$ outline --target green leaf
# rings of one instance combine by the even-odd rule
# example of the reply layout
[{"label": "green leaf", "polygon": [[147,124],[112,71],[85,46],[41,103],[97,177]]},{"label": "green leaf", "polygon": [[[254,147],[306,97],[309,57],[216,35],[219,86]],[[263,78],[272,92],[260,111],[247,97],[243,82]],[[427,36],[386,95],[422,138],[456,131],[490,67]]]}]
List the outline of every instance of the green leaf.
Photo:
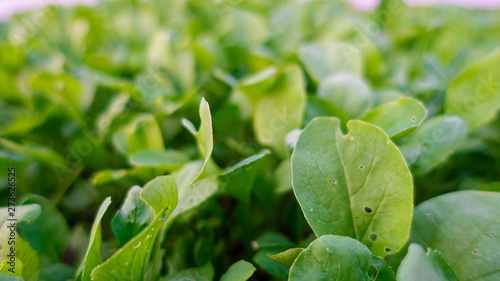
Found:
[{"label": "green leaf", "polygon": [[342,122],[342,124],[346,124],[350,118],[341,109],[330,102],[324,99],[315,96],[309,95],[307,98],[306,115],[305,122],[306,124],[316,117],[325,116],[338,117]]},{"label": "green leaf", "polygon": [[[292,281],[315,280],[341,280],[345,281],[378,280],[396,280],[389,267],[383,259],[372,254],[369,249],[358,241],[348,237],[329,235],[325,235],[313,241],[306,250],[302,251],[293,264],[290,270],[290,275],[288,280]],[[379,275],[384,275],[385,278],[376,277],[376,279],[371,277],[373,266],[377,269]]]},{"label": "green leaf", "polygon": [[[53,262],[57,262],[62,261],[63,256],[68,244],[70,236],[70,232],[69,227],[64,217],[51,201],[43,197],[36,195],[27,195],[22,205],[26,205],[35,203],[40,205],[41,209],[41,215],[32,223],[21,222],[18,226],[18,231],[21,235],[39,255],[48,257]],[[57,239],[53,239],[53,237],[57,237]]]},{"label": "green leaf", "polygon": [[351,118],[355,118],[364,114],[372,104],[372,95],[368,86],[362,79],[352,74],[342,73],[327,76],[321,80],[318,88],[317,95],[318,97],[328,101],[339,108]]},{"label": "green leaf", "polygon": [[446,113],[459,115],[466,121],[471,131],[476,129],[495,118],[500,107],[500,75],[498,71],[498,65],[500,65],[500,48],[467,67],[451,81],[446,95],[444,108]]},{"label": "green leaf", "polygon": [[10,275],[2,273],[0,273],[0,280],[5,281],[24,281],[21,277]]},{"label": "green leaf", "polygon": [[142,191],[142,188],[138,186],[133,186],[129,191],[125,200],[112,221],[112,228],[114,233],[120,242],[121,245],[123,245],[137,234],[143,229],[154,219],[154,213],[150,206],[142,199],[140,195]]},{"label": "green leaf", "polygon": [[306,93],[303,75],[299,67],[295,66],[291,66],[286,68],[276,79],[275,83],[255,105],[253,119],[253,129],[258,141],[263,145],[271,147],[283,157],[288,156],[288,151],[286,147],[285,136],[291,131],[301,127],[306,100]]},{"label": "green leaf", "polygon": [[[16,258],[15,267],[16,275],[21,276],[26,281],[38,281],[38,277],[41,269],[41,262],[37,252],[16,232],[15,244],[9,244],[9,237],[11,237],[11,228],[9,228],[12,222],[8,221],[1,225],[0,234],[0,246],[1,250],[0,255],[0,266],[11,268],[9,263],[3,261],[12,261],[9,256],[11,247],[15,247],[15,260]],[[11,274],[10,271],[3,272]]]},{"label": "green leaf", "polygon": [[211,156],[213,149],[213,138],[212,119],[209,104],[203,97],[200,104],[199,112],[201,123],[199,130],[197,132],[194,126],[190,121],[186,119],[182,119],[182,123],[186,129],[190,131],[196,139],[198,148],[200,152],[204,158],[204,164],[198,174],[191,183],[195,182],[201,176],[204,171]]},{"label": "green leaf", "polygon": [[408,164],[415,173],[424,173],[429,171],[447,159],[459,146],[465,138],[467,130],[465,122],[460,117],[444,115],[426,121],[410,135],[402,141],[400,148]]},{"label": "green leaf", "polygon": [[270,66],[250,76],[244,78],[239,84],[238,89],[246,94],[250,101],[254,103],[258,101],[274,84],[279,73],[277,68],[274,66]]},{"label": "green leaf", "polygon": [[[29,223],[31,223],[37,219],[40,215],[42,211],[40,205],[36,204],[28,204],[24,205],[16,206],[15,211],[15,217],[17,221],[18,222],[25,221]],[[9,208],[7,207],[2,207],[4,208],[0,208],[0,225],[3,225],[10,217],[9,212]]]},{"label": "green leaf", "polygon": [[500,192],[500,182],[491,182],[489,183],[484,185],[478,188],[478,190],[483,191],[491,191]]},{"label": "green leaf", "polygon": [[327,234],[333,234],[353,237],[367,245],[374,254],[381,256],[399,251],[406,242],[409,235],[413,202],[413,187],[411,175],[400,152],[383,131],[376,127],[362,121],[350,121],[347,125],[349,133],[344,136],[340,130],[340,122],[337,118],[320,117],[315,119],[304,129],[299,138],[292,157],[293,188],[298,201],[307,220],[318,237]]},{"label": "green leaf", "polygon": [[262,159],[264,159],[269,153],[267,150],[266,152],[254,155],[247,158],[241,161],[224,172],[221,176],[221,180],[224,184],[227,192],[237,198],[241,203],[245,205],[249,204],[250,196],[251,189],[254,183],[257,172]]},{"label": "green leaf", "polygon": [[371,124],[378,126],[390,136],[392,140],[397,140],[409,134],[422,123],[426,116],[426,110],[422,103],[412,98],[401,98],[382,105],[367,113],[362,117],[360,119]]},{"label": "green leaf", "polygon": [[448,264],[444,259],[439,251],[428,249],[426,254],[425,250],[418,244],[410,244],[408,252],[398,269],[397,276],[399,281],[417,281],[422,280],[445,281],[458,281],[456,276]]},{"label": "green leaf", "polygon": [[53,103],[61,105],[61,107],[68,111],[76,120],[82,124],[86,124],[82,115],[82,110],[85,103],[83,99],[83,88],[79,80],[67,74],[62,74],[58,75],[46,73],[41,73],[33,78],[31,85],[34,90],[39,92],[51,99]]},{"label": "green leaf", "polygon": [[256,269],[252,264],[246,261],[242,260],[241,260],[231,265],[231,266],[227,271],[221,278],[220,281],[246,281],[252,276]]},{"label": "green leaf", "polygon": [[146,184],[141,193],[141,197],[155,210],[155,219],[150,225],[130,240],[106,261],[95,268],[91,274],[92,279],[96,281],[103,280],[119,280],[128,281],[146,280],[146,276],[149,265],[150,255],[157,235],[167,219],[172,213],[176,207],[178,201],[177,190],[175,180],[172,176],[162,176],[154,179]]},{"label": "green leaf", "polygon": [[500,245],[499,241],[500,233],[500,203],[500,193],[494,192],[470,191],[460,191],[439,196],[424,202],[415,208],[414,219],[410,241],[439,251],[455,273],[459,280],[500,280]]},{"label": "green leaf", "polygon": [[292,266],[293,263],[297,257],[304,249],[302,248],[291,248],[281,253],[269,256],[273,259],[278,262],[287,266]]},{"label": "green leaf", "polygon": [[149,114],[138,114],[132,121],[113,134],[113,139],[112,139],[114,147],[121,153],[128,156],[143,150],[164,150],[163,137],[159,126],[154,116]]},{"label": "green leaf", "polygon": [[166,278],[162,278],[161,281],[182,281],[186,280],[207,281],[212,281],[213,279],[214,274],[214,270],[213,266],[209,263],[207,263],[207,264],[201,267],[197,268],[191,268],[187,269],[175,274],[172,275],[174,276],[167,276]]},{"label": "green leaf", "polygon": [[361,75],[362,69],[362,59],[361,54],[358,49],[351,45],[346,43],[328,42],[324,42],[320,44],[307,44],[301,47],[298,55],[308,72],[315,82],[318,82],[330,74],[341,72],[351,73],[355,75]]},{"label": "green leaf", "polygon": [[179,202],[178,206],[174,211],[168,221],[172,220],[179,215],[199,205],[213,195],[218,189],[217,174],[210,174],[205,178],[195,181],[195,178],[203,165],[204,165],[203,161],[194,161],[187,164],[181,169],[173,174],[174,177],[177,183],[179,194]]},{"label": "green leaf", "polygon": [[89,243],[87,251],[83,258],[82,264],[77,275],[81,275],[81,281],[91,281],[91,273],[93,269],[101,263],[102,263],[101,254],[102,235],[101,230],[101,221],[104,214],[111,203],[111,197],[109,197],[104,200],[99,209],[91,230],[91,234]]},{"label": "green leaf", "polygon": [[132,155],[130,159],[130,163],[134,166],[141,167],[160,167],[170,171],[174,170],[178,168],[190,159],[184,153],[174,150],[144,150],[136,153]]}]

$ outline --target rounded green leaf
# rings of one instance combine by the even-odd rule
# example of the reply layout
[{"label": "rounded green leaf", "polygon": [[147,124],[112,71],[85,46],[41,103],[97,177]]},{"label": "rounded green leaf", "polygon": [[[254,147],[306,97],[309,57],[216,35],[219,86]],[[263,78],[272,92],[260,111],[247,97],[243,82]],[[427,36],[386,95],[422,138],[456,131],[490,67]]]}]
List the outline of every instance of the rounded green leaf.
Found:
[{"label": "rounded green leaf", "polygon": [[400,148],[408,164],[415,173],[424,173],[429,171],[447,159],[459,146],[466,136],[467,130],[465,122],[458,116],[443,115],[426,121],[410,135],[404,139]]},{"label": "rounded green leaf", "polygon": [[471,130],[475,129],[495,118],[500,107],[500,75],[498,68],[500,64],[500,48],[476,62],[470,65],[452,80],[447,92],[445,100],[445,112],[458,115],[465,119]]},{"label": "rounded green leaf", "polygon": [[340,236],[327,235],[319,238],[314,241],[303,251],[299,255],[291,267],[290,272],[289,281],[317,280],[327,281],[329,280],[336,281],[340,280],[345,281],[379,280],[392,281],[396,280],[391,270],[387,264],[383,259],[372,254],[366,246],[352,238]]},{"label": "rounded green leaf", "polygon": [[283,157],[290,155],[286,147],[285,137],[290,131],[300,128],[302,124],[303,113],[305,109],[306,97],[306,92],[303,74],[298,66],[292,66],[285,69],[276,79],[275,83],[255,105],[254,112],[253,123],[254,131],[259,142],[264,145],[272,148],[276,151]]},{"label": "rounded green leaf", "polygon": [[489,281],[500,280],[500,222],[500,193],[494,192],[470,191],[461,191],[447,194],[426,201],[415,208],[414,219],[410,241],[414,243],[440,251],[460,280],[480,280]]},{"label": "rounded green leaf", "polygon": [[393,140],[397,140],[413,131],[417,127],[419,126],[426,116],[426,110],[422,103],[412,98],[401,98],[394,101],[389,102],[378,107],[364,115],[361,119],[362,120],[379,127],[385,131]]},{"label": "rounded green leaf", "polygon": [[335,118],[320,117],[313,120],[300,135],[292,159],[293,189],[307,220],[317,236],[332,234],[347,236],[355,238],[367,245],[374,254],[383,256],[390,252],[397,252],[406,242],[409,236],[413,203],[413,187],[411,175],[399,150],[382,130],[362,121],[350,121],[347,125],[349,132],[346,136],[340,130],[340,121]]},{"label": "rounded green leaf", "polygon": [[220,281],[245,281],[249,279],[255,271],[256,269],[252,264],[246,261],[242,260],[241,260],[231,265],[231,266],[225,274],[221,277]]},{"label": "rounded green leaf", "polygon": [[408,253],[403,260],[398,270],[397,276],[399,281],[418,281],[422,280],[445,281],[458,281],[456,276],[448,264],[439,251],[428,248],[427,252],[418,244],[411,244],[408,249]]},{"label": "rounded green leaf", "polygon": [[364,81],[355,75],[346,73],[340,73],[328,76],[321,80],[318,89],[317,96],[330,102],[339,108],[352,119],[360,116],[366,112],[371,105],[372,101],[372,96],[370,90]]}]

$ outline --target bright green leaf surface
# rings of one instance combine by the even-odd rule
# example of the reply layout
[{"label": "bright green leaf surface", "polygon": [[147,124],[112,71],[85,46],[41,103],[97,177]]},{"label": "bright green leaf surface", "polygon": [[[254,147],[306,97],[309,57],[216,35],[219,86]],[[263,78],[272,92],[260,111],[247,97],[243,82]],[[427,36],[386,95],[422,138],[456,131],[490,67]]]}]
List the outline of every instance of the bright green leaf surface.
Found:
[{"label": "bright green leaf surface", "polygon": [[91,281],[91,273],[93,269],[101,263],[102,263],[101,254],[102,235],[101,230],[101,221],[104,214],[111,203],[111,198],[109,197],[104,200],[99,209],[93,225],[91,231],[90,240],[87,251],[83,259],[83,262],[81,268],[81,281]]},{"label": "bright green leaf surface", "polygon": [[464,139],[467,131],[465,122],[459,116],[449,116],[445,115],[440,117],[436,117],[425,122],[410,135],[404,139],[400,149],[404,156],[409,166],[417,173],[424,173],[429,171],[444,161],[457,149]]},{"label": "bright green leaf surface", "polygon": [[255,271],[256,269],[252,264],[243,260],[241,260],[231,265],[231,266],[227,271],[221,278],[220,281],[245,281],[249,279]]},{"label": "bright green leaf surface", "polygon": [[426,201],[415,208],[414,220],[410,242],[415,243],[440,251],[457,276],[459,280],[471,280],[492,281],[500,279],[500,240],[500,203],[500,193],[494,192],[470,191],[460,191],[439,196]]},{"label": "bright green leaf surface", "polygon": [[413,131],[417,127],[419,126],[426,116],[426,110],[420,101],[410,98],[401,98],[394,101],[384,104],[365,114],[361,119],[364,121],[379,127],[383,130],[394,140],[400,139]]},{"label": "bright green leaf surface", "polygon": [[500,65],[500,48],[481,59],[473,63],[466,68],[451,81],[446,95],[445,106],[445,112],[451,114],[455,114],[464,118],[471,130],[477,129],[494,118],[500,108],[500,73],[497,66]]},{"label": "bright green leaf surface", "polygon": [[149,264],[152,249],[157,235],[167,219],[172,213],[177,205],[178,199],[177,190],[174,178],[171,176],[158,177],[147,183],[141,193],[141,197],[155,210],[155,219],[150,225],[129,241],[115,253],[106,261],[93,270],[91,276],[93,280],[118,280],[129,281],[145,280]]},{"label": "bright green leaf surface", "polygon": [[[37,252],[16,232],[15,245],[9,244],[9,239],[11,236],[11,229],[9,227],[11,222],[7,221],[1,226],[0,235],[0,261],[10,260],[9,254],[11,254],[10,248],[15,247],[16,271],[15,275],[19,274],[25,281],[37,281],[41,268],[41,262]],[[7,267],[3,273],[13,274],[7,268],[11,268],[11,264],[1,262],[0,266]]]},{"label": "bright green leaf surface", "polygon": [[453,272],[448,264],[444,259],[439,251],[428,249],[426,254],[425,250],[418,244],[411,244],[408,249],[408,253],[402,262],[398,270],[397,276],[399,281],[418,281],[422,280],[445,281],[459,281]]},{"label": "bright green leaf surface", "polygon": [[344,136],[340,130],[340,121],[335,118],[320,117],[313,120],[303,131],[299,138],[292,157],[293,189],[307,220],[318,237],[327,234],[333,234],[353,237],[367,245],[374,254],[384,256],[390,252],[397,252],[406,242],[409,235],[413,202],[413,188],[411,175],[400,152],[383,131],[376,127],[361,121],[350,121],[347,125],[349,133]]},{"label": "bright green leaf surface", "polygon": [[[396,280],[393,275],[388,265],[380,258],[372,254],[367,247],[352,238],[340,236],[326,235],[315,240],[297,257],[290,270],[290,275],[288,280],[293,281],[313,280],[332,281],[343,280],[341,281],[382,280],[386,281]],[[373,267],[377,268],[379,275],[384,275],[384,278],[373,278],[370,274]]]},{"label": "bright green leaf surface", "polygon": [[204,158],[204,164],[198,174],[191,183],[195,182],[203,173],[208,162],[211,156],[213,149],[213,138],[212,119],[208,102],[203,98],[202,99],[200,105],[199,112],[201,123],[199,130],[197,132],[192,123],[186,119],[182,120],[183,124],[193,135],[196,139],[198,148],[201,154]]},{"label": "bright green leaf surface", "polygon": [[287,266],[292,266],[293,263],[297,257],[304,249],[302,248],[291,248],[281,253],[277,254],[271,256],[272,259],[278,262]]}]

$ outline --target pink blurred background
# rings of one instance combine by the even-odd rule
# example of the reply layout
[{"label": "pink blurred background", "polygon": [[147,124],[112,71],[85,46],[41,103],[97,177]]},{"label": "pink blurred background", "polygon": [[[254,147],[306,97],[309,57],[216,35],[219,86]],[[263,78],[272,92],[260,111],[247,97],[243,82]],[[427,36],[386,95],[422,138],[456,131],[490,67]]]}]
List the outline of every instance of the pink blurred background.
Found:
[{"label": "pink blurred background", "polygon": [[[0,21],[3,21],[13,14],[26,10],[35,9],[48,4],[71,5],[77,3],[89,4],[90,5],[97,3],[100,0],[0,0]],[[471,8],[484,9],[495,9],[500,8],[500,0],[403,0],[409,5],[454,5]],[[378,5],[381,0],[347,0],[358,10],[370,10],[378,6]]]}]

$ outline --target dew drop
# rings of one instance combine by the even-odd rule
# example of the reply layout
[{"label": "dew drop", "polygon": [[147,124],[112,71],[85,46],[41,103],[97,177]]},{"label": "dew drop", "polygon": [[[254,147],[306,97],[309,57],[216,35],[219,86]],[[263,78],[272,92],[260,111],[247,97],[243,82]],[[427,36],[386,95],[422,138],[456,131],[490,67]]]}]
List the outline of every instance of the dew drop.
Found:
[{"label": "dew drop", "polygon": [[148,235],[147,234],[146,239],[149,239],[150,237],[150,235]]},{"label": "dew drop", "polygon": [[351,136],[350,135],[349,140],[353,141],[355,139],[353,138],[355,137]]},{"label": "dew drop", "polygon": [[373,209],[369,207],[364,207],[363,211],[368,214],[369,214],[373,213]]},{"label": "dew drop", "polygon": [[359,167],[360,170],[363,170],[364,168],[363,164],[362,166],[361,164]]},{"label": "dew drop", "polygon": [[370,241],[375,242],[376,241],[378,237],[376,233],[374,233],[370,234],[370,238],[369,236]]},{"label": "dew drop", "polygon": [[384,250],[386,253],[389,253],[393,250],[391,248],[387,247],[385,247]]},{"label": "dew drop", "polygon": [[159,220],[162,221],[164,221],[166,218],[166,213],[164,212],[161,216]]},{"label": "dew drop", "polygon": [[329,251],[329,248],[326,248],[326,251]]},{"label": "dew drop", "polygon": [[156,228],[152,228],[152,231],[156,230],[154,229]]},{"label": "dew drop", "polygon": [[416,122],[416,118],[415,117],[411,117],[411,122]]},{"label": "dew drop", "polygon": [[337,184],[338,183],[337,180],[333,180],[333,184]]},{"label": "dew drop", "polygon": [[311,213],[313,210],[313,208],[310,208]]},{"label": "dew drop", "polygon": [[138,243],[138,244],[134,246],[134,248],[138,248],[141,244],[141,242]]}]

